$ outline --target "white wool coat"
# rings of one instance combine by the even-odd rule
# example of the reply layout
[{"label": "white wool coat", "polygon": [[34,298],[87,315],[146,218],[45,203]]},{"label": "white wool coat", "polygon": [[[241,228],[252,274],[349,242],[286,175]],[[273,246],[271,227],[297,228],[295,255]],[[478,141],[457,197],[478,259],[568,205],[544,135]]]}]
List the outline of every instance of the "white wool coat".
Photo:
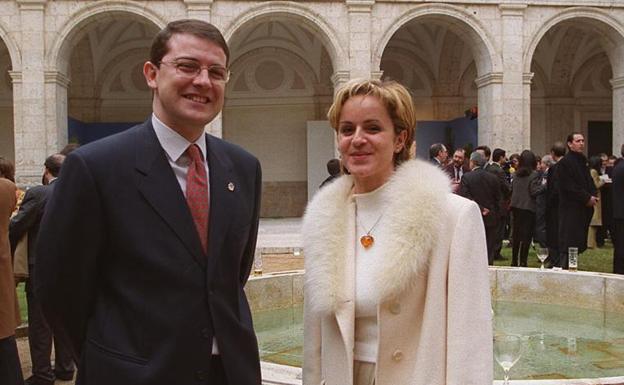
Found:
[{"label": "white wool coat", "polygon": [[[422,161],[412,160],[401,165],[392,176],[383,192],[384,213],[376,227],[374,247],[384,250],[377,263],[376,278],[370,282],[377,294],[378,350],[375,385],[491,385],[493,372],[492,362],[492,322],[485,233],[478,206],[473,202],[451,193],[447,176],[439,169]],[[303,385],[353,385],[353,359],[355,316],[355,221],[352,176],[345,175],[320,190],[307,207],[303,222],[305,261],[304,342]]]}]

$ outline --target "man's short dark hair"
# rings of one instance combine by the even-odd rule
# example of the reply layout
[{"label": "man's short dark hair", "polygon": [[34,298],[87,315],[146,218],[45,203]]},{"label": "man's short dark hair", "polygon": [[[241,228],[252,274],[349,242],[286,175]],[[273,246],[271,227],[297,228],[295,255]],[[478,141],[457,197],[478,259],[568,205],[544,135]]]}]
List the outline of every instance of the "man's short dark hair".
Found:
[{"label": "man's short dark hair", "polygon": [[491,149],[486,145],[482,145],[477,147],[476,146],[475,150],[482,150],[484,153],[486,160],[487,161],[490,157],[491,153]]},{"label": "man's short dark hair", "polygon": [[505,157],[506,153],[505,150],[499,148],[495,148],[492,155],[492,161],[495,162],[499,162],[501,158]]},{"label": "man's short dark hair", "polygon": [[62,164],[65,158],[65,155],[59,153],[48,156],[43,164],[53,177],[58,177],[61,169]]},{"label": "man's short dark hair", "polygon": [[150,62],[159,67],[162,59],[169,50],[168,43],[169,39],[175,34],[190,34],[197,37],[214,43],[223,49],[226,57],[226,67],[229,63],[230,52],[226,42],[220,31],[212,24],[196,19],[182,19],[171,22],[156,35],[152,43],[150,51]]},{"label": "man's short dark hair", "polygon": [[432,158],[432,159],[438,156],[439,153],[445,149],[445,146],[441,143],[435,143],[431,145],[429,151],[430,158]]},{"label": "man's short dark hair", "polygon": [[574,141],[574,137],[575,135],[579,135],[583,136],[584,135],[580,132],[572,132],[567,136],[566,141],[568,143],[572,143]]},{"label": "man's short dark hair", "polygon": [[326,166],[327,168],[328,173],[332,176],[336,176],[340,174],[341,168],[340,160],[335,158],[333,158],[328,161]]},{"label": "man's short dark hair", "polygon": [[624,157],[624,144],[622,144],[620,152],[622,157]]},{"label": "man's short dark hair", "polygon": [[566,145],[560,141],[556,141],[551,148],[551,153],[556,156],[558,157],[562,157],[565,155],[566,149]]}]

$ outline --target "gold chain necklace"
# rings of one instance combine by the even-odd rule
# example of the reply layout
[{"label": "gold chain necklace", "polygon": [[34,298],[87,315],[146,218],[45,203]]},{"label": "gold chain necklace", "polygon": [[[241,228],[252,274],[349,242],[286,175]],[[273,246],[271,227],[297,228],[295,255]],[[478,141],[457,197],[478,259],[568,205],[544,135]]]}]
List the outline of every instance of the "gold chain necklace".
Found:
[{"label": "gold chain necklace", "polygon": [[356,221],[359,226],[365,231],[365,234],[360,237],[360,243],[366,250],[374,245],[375,240],[371,233],[379,222],[383,216],[385,212],[382,212],[372,226],[367,232],[366,227],[361,223],[359,217],[357,213],[357,202],[355,206]]}]

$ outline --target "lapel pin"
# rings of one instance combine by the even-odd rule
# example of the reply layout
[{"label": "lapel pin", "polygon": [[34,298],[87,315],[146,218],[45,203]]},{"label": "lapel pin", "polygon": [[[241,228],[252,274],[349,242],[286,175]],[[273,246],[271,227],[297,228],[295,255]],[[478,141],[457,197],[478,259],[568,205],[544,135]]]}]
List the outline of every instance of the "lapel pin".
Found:
[{"label": "lapel pin", "polygon": [[234,183],[230,182],[229,182],[227,186],[228,190],[232,192],[235,190],[235,186]]}]

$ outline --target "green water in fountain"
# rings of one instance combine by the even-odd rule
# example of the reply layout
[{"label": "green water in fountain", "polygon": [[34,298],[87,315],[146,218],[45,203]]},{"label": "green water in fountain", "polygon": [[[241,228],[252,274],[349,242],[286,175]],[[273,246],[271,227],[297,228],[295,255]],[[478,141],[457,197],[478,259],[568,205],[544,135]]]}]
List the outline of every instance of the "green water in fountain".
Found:
[{"label": "green water in fountain", "polygon": [[[562,306],[497,301],[494,305],[495,319],[494,323],[496,332],[517,334],[524,336],[524,345],[522,357],[511,370],[511,379],[551,379],[592,378],[624,376],[624,315]],[[259,342],[261,358],[264,361],[293,366],[302,366],[303,328],[303,313],[301,305],[291,308],[258,312],[254,313],[254,322]],[[502,369],[494,362],[495,379],[502,379]]]}]

